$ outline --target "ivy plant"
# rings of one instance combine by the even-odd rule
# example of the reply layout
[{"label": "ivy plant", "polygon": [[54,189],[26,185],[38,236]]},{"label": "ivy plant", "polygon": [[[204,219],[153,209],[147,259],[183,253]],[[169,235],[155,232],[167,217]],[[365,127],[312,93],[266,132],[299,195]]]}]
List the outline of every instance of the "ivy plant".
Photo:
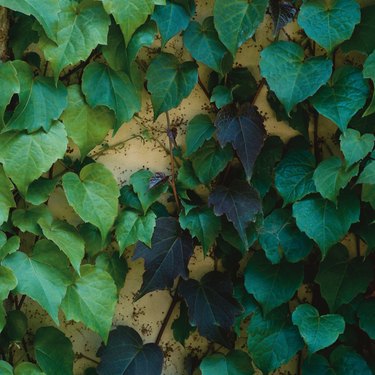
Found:
[{"label": "ivy plant", "polygon": [[[186,345],[185,374],[220,375],[251,375],[258,370],[268,375],[297,357],[297,374],[372,374],[375,370],[375,301],[374,262],[375,154],[374,149],[375,5],[362,6],[355,0],[214,0],[212,9],[193,0],[0,0],[0,10],[10,26],[0,64],[0,373],[8,375],[72,375],[75,356],[72,343],[60,327],[61,319],[82,323],[103,341],[85,375],[161,375],[165,370],[163,335],[170,326],[175,340],[183,347],[192,336],[206,338],[208,350],[198,355]],[[99,157],[111,148],[104,140],[137,117],[146,99],[150,105],[163,141],[142,123],[134,137],[159,144],[170,160],[170,168],[164,171],[139,169],[121,186]],[[145,267],[135,301],[154,291],[167,290],[172,295],[159,331],[155,341],[146,340],[126,321],[116,326],[113,320],[121,289],[125,286],[129,263],[141,259]],[[171,113],[197,87],[207,98],[206,108],[190,115],[186,130]],[[286,140],[271,134],[266,116],[258,109],[260,96],[266,98],[272,118],[291,128],[292,139]],[[73,221],[55,217],[48,201],[59,190],[77,218]],[[43,324],[35,331],[31,327],[25,300],[33,300],[51,317],[51,324]],[[257,42],[259,65],[250,69],[238,63],[239,50]],[[190,270],[192,258],[199,253],[214,260],[197,278]],[[180,40],[182,54],[171,54],[170,42]],[[333,147],[322,134],[331,134]]]}]

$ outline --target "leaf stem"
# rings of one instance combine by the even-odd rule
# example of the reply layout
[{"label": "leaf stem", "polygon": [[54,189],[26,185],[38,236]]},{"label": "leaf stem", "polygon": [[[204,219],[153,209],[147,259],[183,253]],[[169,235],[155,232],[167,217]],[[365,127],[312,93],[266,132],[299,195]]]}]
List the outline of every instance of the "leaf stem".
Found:
[{"label": "leaf stem", "polygon": [[254,106],[259,96],[261,91],[262,91],[263,87],[265,84],[265,80],[266,79],[262,78],[259,84],[256,92],[252,101],[251,105],[253,105]]},{"label": "leaf stem", "polygon": [[90,357],[89,357],[82,353],[80,353],[76,355],[76,358],[79,359],[85,359],[90,361],[96,364],[100,364],[100,362]]},{"label": "leaf stem", "polygon": [[209,93],[202,81],[200,77],[198,75],[198,84],[204,93],[205,95],[208,98],[209,102],[211,98]]}]

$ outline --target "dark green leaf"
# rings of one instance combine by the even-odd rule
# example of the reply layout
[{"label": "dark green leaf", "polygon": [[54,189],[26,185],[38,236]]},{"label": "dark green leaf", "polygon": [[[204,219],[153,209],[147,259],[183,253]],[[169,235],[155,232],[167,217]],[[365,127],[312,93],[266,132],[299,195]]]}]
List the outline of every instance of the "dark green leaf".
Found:
[{"label": "dark green leaf", "polygon": [[118,252],[113,252],[112,254],[104,253],[100,254],[96,259],[96,266],[110,274],[114,281],[117,287],[119,293],[124,286],[126,276],[128,272],[128,266],[127,262],[125,258],[120,256]]},{"label": "dark green leaf", "polygon": [[41,206],[33,207],[26,209],[17,209],[12,212],[12,223],[22,231],[20,232],[29,232],[35,235],[40,236],[42,235],[42,231],[38,222],[39,220],[43,218],[48,221],[52,219],[52,215],[45,204]]},{"label": "dark green leaf", "polygon": [[28,320],[26,315],[22,311],[18,310],[12,310],[7,313],[6,324],[4,330],[8,338],[13,342],[21,342],[25,335],[27,331],[28,325]]},{"label": "dark green leaf", "polygon": [[3,168],[0,164],[0,225],[8,220],[9,212],[10,208],[12,208],[16,206],[13,196],[12,192],[14,188],[13,185],[4,172]]},{"label": "dark green leaf", "polygon": [[195,329],[195,328],[190,325],[188,313],[188,309],[184,301],[181,301],[180,306],[180,310],[179,317],[174,320],[171,326],[171,328],[173,331],[173,336],[175,340],[183,345],[190,335]]},{"label": "dark green leaf", "polygon": [[[371,54],[366,60],[364,64],[363,71],[363,77],[366,78],[371,79],[374,84],[375,80],[375,51],[371,53]],[[374,93],[370,104],[366,110],[363,116],[367,116],[375,112],[375,98]]]},{"label": "dark green leaf", "polygon": [[241,103],[245,103],[251,101],[258,90],[258,86],[257,82],[251,72],[246,68],[241,67],[237,67],[229,71],[227,75],[227,79],[226,83],[231,87],[233,95],[235,101]]},{"label": "dark green leaf", "polygon": [[344,346],[339,346],[332,352],[330,356],[330,360],[331,364],[335,371],[337,375],[359,374],[364,375],[369,375],[373,374],[365,360],[356,352],[351,348]]},{"label": "dark green leaf", "polygon": [[42,177],[32,183],[31,184],[28,189],[25,199],[29,202],[36,206],[41,204],[47,201],[49,197],[54,190],[59,179],[50,179]]},{"label": "dark green leaf", "polygon": [[359,131],[352,129],[347,129],[340,137],[341,146],[341,150],[345,157],[345,159],[349,166],[363,159],[366,155],[372,151],[374,144],[375,138],[373,134],[367,134],[361,135]]},{"label": "dark green leaf", "polygon": [[155,39],[157,32],[157,28],[155,22],[151,21],[148,21],[137,29],[133,35],[128,46],[128,54],[129,64],[135,60],[138,53],[143,46],[151,46]]},{"label": "dark green leaf", "polygon": [[292,22],[293,19],[297,12],[297,10],[294,6],[292,2],[281,0],[271,0],[269,4],[270,9],[273,22],[274,26],[273,36],[276,37],[279,33],[281,29],[285,27],[288,23]]},{"label": "dark green leaf", "polygon": [[142,206],[140,201],[136,193],[135,193],[130,185],[125,185],[121,187],[119,200],[120,204],[124,206],[126,208],[131,208],[137,211],[142,211]]},{"label": "dark green leaf", "polygon": [[[375,339],[375,300],[374,298],[363,301],[359,306],[359,308],[357,313],[359,320],[359,325],[361,329],[367,333],[369,337],[373,340]],[[357,276],[361,275],[358,272]]]},{"label": "dark green leaf", "polygon": [[0,265],[0,275],[1,279],[0,290],[0,331],[2,331],[6,323],[6,312],[3,301],[8,298],[9,292],[17,287],[18,281],[14,273],[11,268],[5,267],[2,265]]}]

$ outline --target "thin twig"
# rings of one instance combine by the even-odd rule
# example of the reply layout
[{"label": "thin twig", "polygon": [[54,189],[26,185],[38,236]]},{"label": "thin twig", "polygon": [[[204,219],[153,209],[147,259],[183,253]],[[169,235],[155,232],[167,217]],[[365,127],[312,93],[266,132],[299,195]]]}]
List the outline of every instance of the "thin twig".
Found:
[{"label": "thin twig", "polygon": [[21,309],[26,298],[26,295],[22,295],[22,296],[19,302],[16,307],[17,310],[20,310]]},{"label": "thin twig", "polygon": [[94,57],[97,52],[96,49],[94,49],[89,56],[85,61],[83,61],[69,71],[60,78],[61,80],[65,80],[75,73],[84,68],[89,64],[92,57]]},{"label": "thin twig", "polygon": [[198,83],[204,93],[210,102],[211,97],[208,91],[202,81],[200,77],[198,75]]},{"label": "thin twig", "polygon": [[89,357],[82,353],[80,353],[76,355],[77,360],[78,359],[82,359],[82,358],[90,361],[96,364],[100,364],[100,362],[99,361]]},{"label": "thin twig", "polygon": [[27,344],[25,338],[23,338],[22,341],[22,345],[26,355],[29,362],[35,363],[36,362],[31,356],[28,350]]},{"label": "thin twig", "polygon": [[357,257],[360,257],[361,255],[360,237],[357,235],[355,235],[356,251]]},{"label": "thin twig", "polygon": [[265,80],[266,79],[262,78],[259,84],[256,92],[253,99],[251,104],[254,105],[258,98],[262,89],[265,84]]}]

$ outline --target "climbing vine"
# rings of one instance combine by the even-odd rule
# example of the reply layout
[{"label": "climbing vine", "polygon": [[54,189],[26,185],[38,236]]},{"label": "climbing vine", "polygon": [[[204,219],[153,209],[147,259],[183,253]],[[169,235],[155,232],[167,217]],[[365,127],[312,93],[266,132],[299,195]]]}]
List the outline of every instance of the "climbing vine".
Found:
[{"label": "climbing vine", "polygon": [[[375,368],[374,355],[375,325],[374,248],[375,166],[374,155],[375,5],[361,6],[356,0],[252,0],[215,0],[212,15],[202,19],[193,0],[0,0],[10,23],[6,52],[0,66],[0,293],[0,373],[7,375],[73,375],[74,354],[72,343],[59,328],[62,313],[67,321],[80,322],[100,336],[103,342],[85,375],[161,375],[164,357],[160,343],[166,327],[171,324],[175,340],[182,346],[193,332],[209,340],[208,351],[199,357],[192,351],[186,359],[185,374],[250,375],[258,369],[267,375],[297,357],[297,374],[372,374]],[[166,136],[166,144],[152,136],[146,124],[140,124],[139,133],[130,137],[157,143],[169,157],[170,171],[141,169],[132,174],[126,184],[119,185],[110,171],[97,160],[100,155],[125,143],[109,146],[103,141],[139,114],[146,95],[150,96],[155,121],[166,124],[158,131]],[[125,286],[129,259],[144,261],[143,281],[133,300],[158,290],[169,290],[172,296],[155,342],[145,344],[139,332],[126,325],[112,326],[120,290]],[[237,51],[257,36],[256,31],[265,18],[272,17],[272,35],[259,51],[259,71],[255,73],[236,62]],[[198,86],[210,103],[208,109],[191,117],[184,138],[170,113]],[[262,90],[276,120],[286,122],[298,135],[286,142],[274,135],[267,135],[264,116],[257,105]],[[47,202],[57,189],[63,189],[66,201],[81,221],[73,223],[55,217]],[[28,298],[38,303],[55,323],[30,332],[24,302]],[[199,280],[190,276],[189,265],[195,251],[215,260]],[[180,57],[170,53],[166,47],[176,37],[181,39],[184,50]],[[330,127],[336,147],[330,147],[321,136],[322,126]],[[344,245],[350,237],[356,245],[355,252]],[[79,157],[71,156],[71,146],[79,150]],[[311,291],[311,297],[301,292],[305,287]],[[292,37],[287,28],[299,29]]]}]

